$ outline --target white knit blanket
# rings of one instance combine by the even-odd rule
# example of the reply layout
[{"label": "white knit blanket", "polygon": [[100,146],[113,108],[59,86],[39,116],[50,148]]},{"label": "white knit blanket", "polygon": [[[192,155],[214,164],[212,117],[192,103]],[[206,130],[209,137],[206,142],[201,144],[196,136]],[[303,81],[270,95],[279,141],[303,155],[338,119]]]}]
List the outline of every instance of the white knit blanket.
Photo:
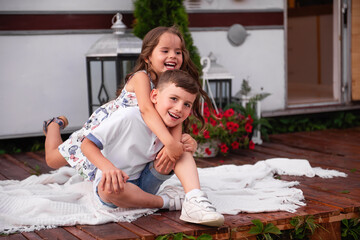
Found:
[{"label": "white knit blanket", "polygon": [[[65,167],[51,173],[38,176],[32,176],[22,181],[12,180],[0,181],[0,233],[12,233],[18,231],[31,231],[60,226],[69,226],[77,224],[89,224],[93,225],[111,222],[126,221],[130,222],[142,216],[154,213],[158,209],[111,209],[98,203],[93,196],[92,183],[85,181],[71,168]],[[317,176],[325,178],[336,177],[347,177],[344,173],[333,170],[327,170],[319,168],[312,168],[307,160],[277,158],[260,161],[253,165],[244,165],[240,166],[230,165],[199,169],[200,180],[202,189],[206,192],[218,211],[224,214],[236,214],[242,212],[254,213],[258,212],[281,211],[295,212],[298,207],[305,205],[302,191],[294,187],[300,183],[293,181],[285,181],[273,178],[274,174],[312,177]],[[179,192],[183,192],[179,181],[175,176],[163,183],[159,191],[166,191],[170,188]]]}]

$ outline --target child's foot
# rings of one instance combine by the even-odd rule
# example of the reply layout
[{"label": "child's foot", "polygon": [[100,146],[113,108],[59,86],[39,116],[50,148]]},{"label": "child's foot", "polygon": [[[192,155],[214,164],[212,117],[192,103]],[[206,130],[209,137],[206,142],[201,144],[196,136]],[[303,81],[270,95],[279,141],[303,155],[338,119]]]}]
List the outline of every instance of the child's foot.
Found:
[{"label": "child's foot", "polygon": [[64,116],[58,116],[60,117],[55,117],[43,122],[43,131],[45,135],[46,136],[48,128],[48,127],[52,122],[57,123],[60,127],[60,129],[64,129],[68,124],[68,119]]},{"label": "child's foot", "polygon": [[169,211],[173,211],[180,210],[182,209],[182,205],[184,201],[185,196],[183,190],[178,189],[176,188],[172,188],[168,186],[166,186],[162,192],[158,194],[163,198],[164,202],[163,210],[164,209],[169,209]]},{"label": "child's foot", "polygon": [[199,224],[210,226],[214,226],[218,227],[224,224],[224,216],[216,211],[215,207],[211,204],[207,197],[206,193],[199,190],[195,195],[190,197],[186,196],[183,204],[180,219],[184,221]]}]

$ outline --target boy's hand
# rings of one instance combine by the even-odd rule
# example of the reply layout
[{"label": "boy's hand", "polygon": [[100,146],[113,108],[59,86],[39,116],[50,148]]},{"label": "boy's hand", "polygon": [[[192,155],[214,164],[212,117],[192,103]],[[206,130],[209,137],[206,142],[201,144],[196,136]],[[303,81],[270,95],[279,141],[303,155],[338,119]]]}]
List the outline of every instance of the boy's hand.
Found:
[{"label": "boy's hand", "polygon": [[197,142],[188,134],[182,134],[181,142],[183,143],[183,149],[184,151],[194,153],[196,151],[197,147]]},{"label": "boy's hand", "polygon": [[156,171],[164,175],[169,174],[173,169],[175,165],[175,163],[170,160],[167,155],[164,148],[162,148],[159,152],[156,157],[156,159],[154,162],[154,166],[156,170]]},{"label": "boy's hand", "polygon": [[121,170],[117,168],[111,168],[102,171],[102,177],[99,186],[102,190],[103,191],[107,191],[105,192],[111,193],[115,192],[116,193],[120,192],[124,190],[124,185],[128,179],[129,178],[127,174]]}]

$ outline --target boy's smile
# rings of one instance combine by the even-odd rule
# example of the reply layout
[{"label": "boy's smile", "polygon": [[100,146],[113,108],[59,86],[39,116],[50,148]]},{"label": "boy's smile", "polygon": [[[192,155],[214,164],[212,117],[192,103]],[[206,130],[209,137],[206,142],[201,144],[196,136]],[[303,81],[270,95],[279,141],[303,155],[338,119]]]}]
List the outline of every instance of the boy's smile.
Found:
[{"label": "boy's smile", "polygon": [[151,99],[154,104],[155,108],[164,122],[167,127],[174,127],[179,124],[180,124],[190,115],[193,103],[195,101],[196,95],[188,92],[172,83],[170,83],[159,89],[154,89],[151,94]]}]

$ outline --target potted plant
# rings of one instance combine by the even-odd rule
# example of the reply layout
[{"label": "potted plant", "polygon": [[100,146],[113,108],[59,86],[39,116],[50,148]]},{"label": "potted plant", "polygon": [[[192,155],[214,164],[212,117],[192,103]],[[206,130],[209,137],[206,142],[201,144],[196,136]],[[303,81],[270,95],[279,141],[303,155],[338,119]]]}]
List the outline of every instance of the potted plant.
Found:
[{"label": "potted plant", "polygon": [[221,154],[226,155],[229,151],[242,148],[246,149],[247,148],[254,149],[255,145],[251,140],[251,136],[253,128],[253,120],[250,115],[245,116],[235,111],[231,108],[224,111],[220,110],[217,114],[215,111],[212,115],[206,103],[204,106],[204,112],[205,124],[204,128],[200,131],[200,122],[192,116],[189,117],[190,123],[190,134],[198,143],[198,148],[194,155],[196,157],[211,157],[216,156],[219,150]]}]

